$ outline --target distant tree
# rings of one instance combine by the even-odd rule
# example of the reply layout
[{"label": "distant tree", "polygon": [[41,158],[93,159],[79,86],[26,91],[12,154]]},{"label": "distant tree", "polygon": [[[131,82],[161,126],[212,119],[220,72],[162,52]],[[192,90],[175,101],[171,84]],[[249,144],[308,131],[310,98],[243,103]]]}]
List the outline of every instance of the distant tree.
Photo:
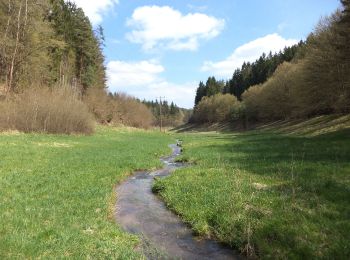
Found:
[{"label": "distant tree", "polygon": [[[191,112],[190,110],[182,108],[180,108],[173,102],[171,102],[169,106],[168,101],[162,101],[161,105],[162,113],[162,120],[163,126],[177,126],[188,122]],[[154,103],[154,101],[148,101],[144,100],[143,103],[144,104],[151,110],[154,117],[154,125],[159,125],[160,123],[160,105],[157,99]]]},{"label": "distant tree", "polygon": [[222,93],[224,86],[224,82],[222,81],[218,81],[214,78],[216,77],[209,77],[206,83],[205,87],[206,91],[206,95],[204,95],[209,97],[215,95],[219,93]]},{"label": "distant tree", "polygon": [[195,106],[199,103],[204,96],[206,96],[206,87],[202,81],[200,81],[199,86],[197,89],[195,99]]},{"label": "distant tree", "polygon": [[242,67],[235,70],[232,77],[229,81],[228,86],[229,92],[235,96],[240,100],[243,93],[251,86],[257,85],[265,82],[275,71],[279,65],[286,61],[290,62],[297,57],[298,52],[302,49],[305,44],[302,40],[298,44],[290,47],[286,47],[278,53],[273,54],[270,52],[267,56],[264,52],[254,63],[244,62]]},{"label": "distant tree", "polygon": [[229,94],[222,94],[221,93],[208,97],[204,97],[200,103],[196,107],[193,114],[193,121],[197,123],[207,123],[224,122],[233,119],[235,114],[239,112],[239,103],[237,99],[233,96]]},{"label": "distant tree", "polygon": [[[344,9],[335,13],[331,16],[322,19],[316,28],[308,37],[306,43],[302,45],[301,52],[297,59],[291,62],[280,65],[271,77],[265,83],[251,87],[243,95],[243,100],[246,108],[246,112],[250,119],[263,120],[267,120],[286,119],[292,117],[304,118],[318,115],[338,113],[350,113],[350,49],[349,45],[350,37],[349,1],[343,1]],[[292,55],[287,51],[283,51],[290,59]]]},{"label": "distant tree", "polygon": [[169,111],[170,115],[177,115],[175,114],[179,113],[179,108],[172,102],[171,101],[170,110]]}]

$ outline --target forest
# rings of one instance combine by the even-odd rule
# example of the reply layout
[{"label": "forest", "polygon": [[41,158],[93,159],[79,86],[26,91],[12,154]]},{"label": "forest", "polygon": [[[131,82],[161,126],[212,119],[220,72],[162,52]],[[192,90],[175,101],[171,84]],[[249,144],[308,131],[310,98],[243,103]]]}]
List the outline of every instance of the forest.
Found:
[{"label": "forest", "polygon": [[[342,1],[343,9],[339,10],[329,17],[323,18],[306,40],[275,53],[262,54],[254,63],[246,62],[234,71],[230,80],[218,80],[214,77],[209,77],[206,82],[200,82],[196,92],[193,116],[190,110],[180,109],[173,103],[169,105],[165,100],[160,106],[158,101],[141,101],[122,93],[110,94],[106,88],[106,69],[104,63],[103,49],[106,42],[102,26],[93,27],[85,13],[72,2],[40,0],[35,1],[13,0],[1,0],[0,11],[0,32],[3,36],[0,45],[0,106],[3,112],[0,116],[0,129],[15,129],[27,131],[62,132],[81,132],[92,133],[95,121],[105,124],[124,125],[147,128],[162,124],[166,126],[178,126],[188,121],[196,123],[233,122],[261,122],[294,118],[306,118],[318,115],[348,113],[350,109],[349,70],[349,37],[350,33],[349,10],[349,0]],[[80,121],[76,126],[68,125],[73,121]],[[48,98],[56,102],[46,102]],[[63,126],[60,130],[58,125]],[[71,117],[70,121],[65,120]]]},{"label": "forest", "polygon": [[[159,124],[159,112],[150,102],[146,104],[135,98],[122,93],[108,93],[106,83],[106,72],[103,50],[105,43],[103,28],[99,26],[93,28],[89,19],[73,2],[61,0],[0,0],[0,34],[2,35],[0,43],[0,108],[2,112],[0,116],[0,130],[14,129],[27,132],[33,131],[55,133],[93,133],[95,121],[102,124],[122,125],[136,127],[149,128]],[[173,104],[169,107],[164,103],[163,115],[165,125],[175,126],[181,124],[186,120],[185,111],[178,108]]]},{"label": "forest", "polygon": [[181,125],[188,122],[192,112],[192,110],[178,107],[175,103],[171,101],[170,106],[166,100],[162,101],[157,101],[159,100],[153,101],[154,100],[150,101],[143,100],[142,103],[146,105],[152,112],[153,115],[155,119],[155,123],[158,127],[161,123],[163,127],[173,127]]},{"label": "forest", "polygon": [[348,0],[342,1],[343,9],[339,10],[329,17],[322,18],[314,30],[307,38],[305,42],[301,41],[296,45],[286,48],[278,53],[262,54],[260,58],[252,63],[247,62],[233,72],[233,77],[229,81],[217,80],[213,77],[209,77],[205,84],[200,82],[196,93],[194,111],[191,121],[197,123],[230,122],[245,121],[262,122],[295,118],[307,118],[318,115],[341,114],[349,113],[350,109],[350,57],[350,4]]}]

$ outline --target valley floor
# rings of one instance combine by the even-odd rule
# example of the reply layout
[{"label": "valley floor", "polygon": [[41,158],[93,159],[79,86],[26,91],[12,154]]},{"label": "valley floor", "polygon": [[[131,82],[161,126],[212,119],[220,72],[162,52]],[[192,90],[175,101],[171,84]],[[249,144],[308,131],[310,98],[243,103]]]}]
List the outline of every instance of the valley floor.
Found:
[{"label": "valley floor", "polygon": [[115,223],[114,215],[115,195],[114,188],[117,183],[123,180],[136,169],[149,169],[162,166],[158,158],[171,152],[167,145],[174,140],[167,135],[151,132],[123,129],[118,130],[100,127],[95,135],[89,136],[75,136],[32,134],[4,133],[0,135],[0,259],[68,258],[73,259],[117,259],[140,259],[141,253],[134,249],[139,245],[139,239],[122,231]]},{"label": "valley floor", "polygon": [[183,133],[184,153],[181,160],[191,162],[192,166],[178,171],[168,178],[157,182],[154,189],[158,191],[170,208],[183,217],[193,228],[199,234],[213,237],[234,247],[249,255],[264,258],[302,258],[306,259],[317,258],[329,258],[344,259],[349,257],[350,229],[350,124],[349,116],[345,117],[320,117],[297,123],[286,122],[267,125],[258,130],[242,133]]},{"label": "valley floor", "polygon": [[[329,131],[298,132],[296,124],[290,125],[266,126],[262,129],[243,133],[218,133],[214,132],[186,133],[167,133],[100,127],[94,136],[73,136],[9,133],[0,133],[0,258],[97,258],[141,259],[143,254],[138,250],[140,241],[136,236],[125,233],[115,224],[113,208],[115,202],[114,187],[137,169],[152,169],[162,166],[158,158],[170,152],[168,145],[178,138],[183,139],[184,151],[180,159],[192,163],[190,167],[178,170],[168,177],[157,181],[154,188],[164,199],[168,206],[179,214],[200,235],[213,237],[249,255],[264,258],[344,258],[349,257],[350,227],[350,129],[344,121],[339,128],[330,127]],[[299,128],[304,130],[321,123],[316,119],[308,124],[304,124]]]}]

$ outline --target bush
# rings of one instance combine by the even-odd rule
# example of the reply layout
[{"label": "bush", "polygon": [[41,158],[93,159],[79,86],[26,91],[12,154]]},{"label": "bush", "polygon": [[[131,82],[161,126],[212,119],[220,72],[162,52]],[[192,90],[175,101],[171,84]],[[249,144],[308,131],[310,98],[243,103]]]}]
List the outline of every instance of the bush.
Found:
[{"label": "bush", "polygon": [[151,127],[154,119],[152,114],[148,107],[136,99],[132,97],[122,93],[117,94],[113,95],[108,95],[104,89],[96,88],[90,88],[87,92],[83,99],[89,108],[90,112],[93,113],[97,121],[103,124],[123,125],[128,126],[147,129]]},{"label": "bush", "polygon": [[56,88],[52,89],[46,88],[30,89],[20,94],[11,96],[0,102],[0,130],[16,130],[24,132],[40,132],[58,134],[67,134],[78,133],[91,134],[94,130],[94,121],[85,104],[78,99],[78,95],[71,90],[62,88]]},{"label": "bush", "polygon": [[296,114],[303,117],[322,114],[339,113],[346,113],[350,112],[350,76],[349,72],[350,68],[349,49],[350,21],[348,18],[348,24],[343,28],[345,16],[338,12],[330,17],[323,19],[319,24],[314,32],[308,37],[307,54],[303,62],[302,81],[295,86],[294,92],[296,97]]},{"label": "bush", "polygon": [[94,115],[96,120],[100,123],[103,124],[110,123],[113,119],[113,111],[115,111],[116,110],[114,105],[111,99],[108,95],[104,89],[98,88],[91,88],[86,91],[86,93],[83,98],[84,103],[88,106],[90,112]]},{"label": "bush", "polygon": [[296,63],[285,63],[279,66],[271,78],[264,84],[252,87],[245,92],[242,97],[246,107],[247,114],[250,119],[261,120],[273,120],[286,119],[290,117],[299,118],[305,118],[318,115],[337,113],[350,113],[350,60],[349,56],[350,52],[349,46],[350,24],[349,16],[338,12],[330,17],[322,20],[314,31],[308,38],[305,48],[305,57]]},{"label": "bush", "polygon": [[263,89],[261,85],[262,84],[254,86],[253,86],[243,93],[242,98],[246,109],[246,113],[247,117],[251,120],[257,120],[262,117],[262,112],[260,109],[261,107],[260,102],[262,98]]},{"label": "bush", "polygon": [[299,78],[297,70],[299,68],[298,64],[293,64],[286,62],[278,67],[272,77],[268,79],[268,81],[263,84],[257,85],[250,88],[242,95],[243,100],[245,105],[248,118],[255,120],[275,120],[286,119],[290,117],[294,108],[294,102],[291,93]]},{"label": "bush", "polygon": [[198,104],[195,108],[193,117],[193,121],[197,123],[210,123],[230,121],[232,119],[236,117],[240,109],[240,105],[237,99],[233,95],[227,94],[219,94],[209,97],[204,97]]},{"label": "bush", "polygon": [[149,129],[148,128],[152,127],[154,119],[153,115],[149,108],[136,99],[125,94],[119,93],[112,98],[116,104],[116,110],[114,114],[113,121],[115,123],[133,127]]}]

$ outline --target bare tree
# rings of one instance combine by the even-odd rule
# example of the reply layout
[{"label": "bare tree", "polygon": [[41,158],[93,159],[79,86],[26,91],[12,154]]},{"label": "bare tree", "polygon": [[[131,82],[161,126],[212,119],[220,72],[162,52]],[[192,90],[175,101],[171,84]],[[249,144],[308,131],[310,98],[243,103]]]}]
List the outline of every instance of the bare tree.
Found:
[{"label": "bare tree", "polygon": [[12,59],[9,72],[9,79],[7,89],[7,93],[12,91],[13,85],[13,81],[15,62],[16,58],[19,44],[20,39],[21,23],[22,6],[22,2],[21,0],[18,12],[17,21],[17,26],[16,39],[14,51],[12,57]]}]

